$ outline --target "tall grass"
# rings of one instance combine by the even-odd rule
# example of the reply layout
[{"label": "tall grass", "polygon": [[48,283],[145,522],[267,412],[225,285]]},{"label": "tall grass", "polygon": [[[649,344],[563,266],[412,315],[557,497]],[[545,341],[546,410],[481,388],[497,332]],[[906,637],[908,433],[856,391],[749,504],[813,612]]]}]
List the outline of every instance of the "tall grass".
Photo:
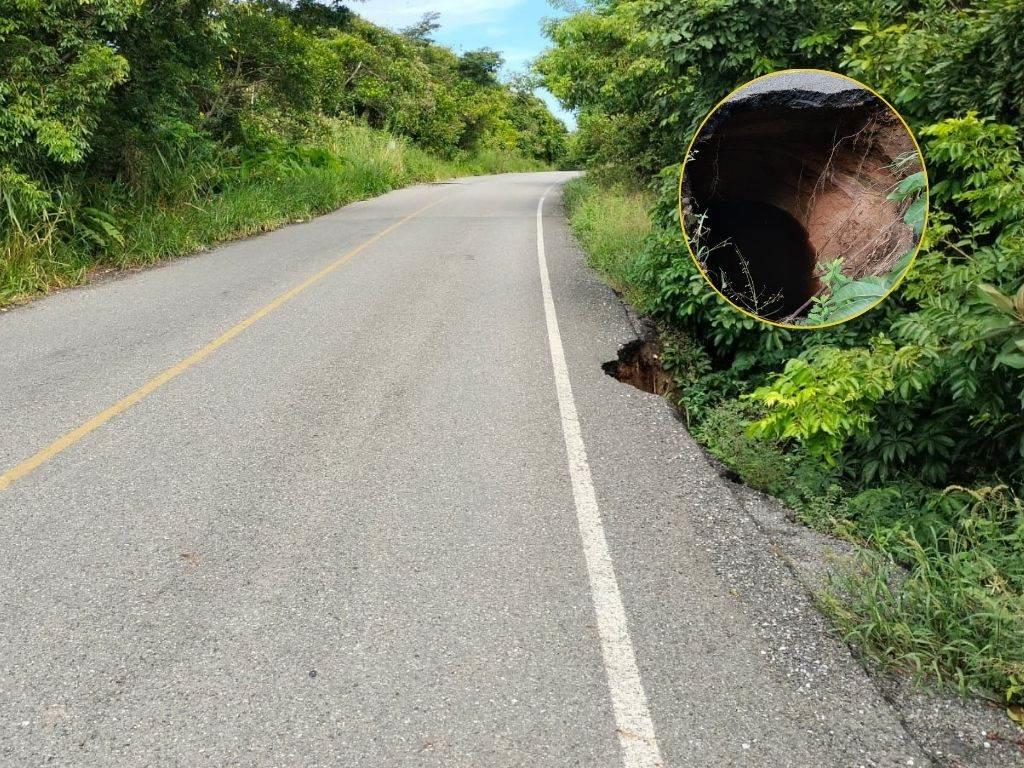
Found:
[{"label": "tall grass", "polygon": [[639,284],[636,271],[645,238],[651,231],[651,222],[648,212],[655,199],[652,193],[623,186],[607,188],[597,185],[585,178],[578,178],[565,185],[564,197],[573,231],[587,255],[590,264],[603,275],[618,290],[634,300],[634,287]]},{"label": "tall grass", "polygon": [[822,603],[848,638],[871,656],[901,666],[916,674],[951,684],[963,692],[981,692],[996,696],[1007,703],[1024,701],[1024,501],[1004,486],[969,489],[954,486],[915,502],[915,514],[886,515],[886,508],[907,493],[895,490],[870,492],[870,521],[868,540],[874,548],[861,551],[854,569],[834,577],[830,588],[821,595]]},{"label": "tall grass", "polygon": [[69,179],[59,206],[25,228],[0,233],[0,307],[52,289],[82,282],[93,268],[104,266],[122,268],[143,265],[193,252],[208,245],[269,230],[337,208],[352,201],[378,195],[409,184],[461,176],[542,169],[541,163],[490,150],[443,160],[424,151],[404,139],[360,125],[331,122],[324,134],[308,145],[274,147],[244,158],[228,153],[206,158],[184,154],[171,160],[161,156],[131,181],[95,183],[87,190],[88,205],[70,193],[80,186]]}]

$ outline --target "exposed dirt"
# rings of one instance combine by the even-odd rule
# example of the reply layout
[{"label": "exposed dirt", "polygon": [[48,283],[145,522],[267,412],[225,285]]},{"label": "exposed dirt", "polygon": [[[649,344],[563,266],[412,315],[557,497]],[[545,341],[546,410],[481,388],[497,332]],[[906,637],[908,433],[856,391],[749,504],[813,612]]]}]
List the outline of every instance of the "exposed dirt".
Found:
[{"label": "exposed dirt", "polygon": [[886,199],[900,179],[921,169],[916,158],[895,170],[896,159],[917,155],[912,139],[893,111],[867,90],[857,89],[834,93],[786,90],[758,94],[724,103],[705,124],[687,163],[683,196],[691,242],[703,217],[701,241],[711,249],[704,262],[712,279],[742,290],[749,277],[737,266],[735,253],[726,265],[728,249],[714,247],[730,240],[738,246],[752,276],[764,282],[750,310],[769,318],[787,317],[819,291],[823,265],[842,257],[844,274],[854,278],[886,273],[914,243],[913,230],[902,221],[906,204]]},{"label": "exposed dirt", "polygon": [[617,359],[605,363],[601,366],[605,373],[620,381],[646,392],[661,395],[665,394],[671,387],[671,376],[663,369],[657,342],[637,339],[620,347]]}]

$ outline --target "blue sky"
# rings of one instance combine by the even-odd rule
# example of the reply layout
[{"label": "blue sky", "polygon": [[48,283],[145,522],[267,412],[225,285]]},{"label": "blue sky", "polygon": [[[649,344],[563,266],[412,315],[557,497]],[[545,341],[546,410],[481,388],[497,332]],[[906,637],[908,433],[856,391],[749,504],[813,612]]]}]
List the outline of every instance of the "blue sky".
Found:
[{"label": "blue sky", "polygon": [[[560,11],[551,7],[546,0],[367,0],[354,3],[350,6],[356,13],[378,24],[395,30],[415,24],[427,11],[439,12],[441,28],[434,33],[435,41],[451,48],[459,53],[485,47],[501,52],[506,61],[505,73],[525,70],[529,61],[544,49],[548,44],[541,32],[541,19],[564,14]],[[553,112],[571,127],[575,122],[572,115],[561,109],[554,98],[546,92],[540,90],[537,94],[547,101]]]}]

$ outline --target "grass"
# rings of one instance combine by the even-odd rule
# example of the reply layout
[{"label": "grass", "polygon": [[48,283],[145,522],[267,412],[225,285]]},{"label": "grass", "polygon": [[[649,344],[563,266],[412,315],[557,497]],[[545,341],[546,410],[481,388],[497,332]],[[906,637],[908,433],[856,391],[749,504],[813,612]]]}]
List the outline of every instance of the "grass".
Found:
[{"label": "grass", "polygon": [[776,495],[782,493],[792,476],[789,459],[766,439],[748,435],[745,427],[753,417],[748,413],[749,405],[731,398],[709,408],[693,430],[694,437],[707,448],[709,453],[732,468],[745,484],[759,490]]},{"label": "grass", "polygon": [[262,232],[413,183],[463,176],[543,169],[541,163],[491,150],[450,159],[437,158],[404,140],[364,126],[336,122],[310,146],[277,148],[242,160],[234,156],[184,157],[145,170],[142,181],[97,184],[89,192],[89,204],[71,197],[71,182],[58,210],[46,212],[34,226],[0,235],[0,307],[55,289],[85,281],[91,269],[104,266],[123,268],[149,264],[189,253],[217,243]]},{"label": "grass", "polygon": [[[972,489],[928,487],[910,478],[866,488],[856,486],[840,469],[827,467],[790,442],[750,436],[746,428],[755,417],[751,403],[738,397],[757,385],[733,370],[716,369],[704,345],[681,329],[662,327],[662,357],[676,384],[674,395],[695,438],[750,485],[778,496],[808,525],[855,543],[858,551],[847,570],[837,574],[818,596],[819,603],[843,637],[868,658],[936,683],[1005,703],[1013,719],[1024,720],[1024,519],[1024,501],[1004,486]],[[638,269],[637,257],[647,249],[662,247],[648,220],[649,195],[622,188],[602,188],[585,178],[572,182],[565,191],[572,227],[593,266],[642,310],[651,289]]]},{"label": "grass", "polygon": [[620,186],[606,188],[593,184],[584,177],[568,182],[564,190],[564,198],[573,231],[588,257],[589,263],[606,278],[613,287],[631,297],[637,284],[636,271],[644,240],[651,231],[651,222],[647,212],[655,199],[652,193]]},{"label": "grass", "polygon": [[[877,520],[887,500],[873,498],[867,539],[870,547],[861,550],[849,572],[836,576],[819,599],[846,637],[868,655],[917,675],[956,687],[961,693],[978,692],[1008,704],[1024,700],[1024,501],[1003,486],[968,489],[953,486],[942,491],[921,494],[910,514],[883,521]],[[906,494],[895,487],[890,495],[897,499]],[[1012,707],[1010,715],[1020,715],[1020,707]]]}]

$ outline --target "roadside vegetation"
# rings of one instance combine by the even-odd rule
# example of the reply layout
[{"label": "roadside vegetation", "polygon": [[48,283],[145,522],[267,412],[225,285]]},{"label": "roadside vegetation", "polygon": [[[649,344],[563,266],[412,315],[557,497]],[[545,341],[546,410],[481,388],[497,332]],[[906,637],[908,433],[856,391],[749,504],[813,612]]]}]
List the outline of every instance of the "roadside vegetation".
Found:
[{"label": "roadside vegetation", "polygon": [[[1017,0],[973,0],[965,4],[792,0],[705,4],[672,0],[596,0],[546,29],[553,46],[535,65],[550,90],[579,113],[579,131],[571,146],[575,159],[590,172],[567,190],[573,228],[596,266],[662,329],[663,358],[675,381],[674,397],[695,436],[750,485],[778,496],[807,524],[858,543],[860,555],[820,596],[844,638],[875,660],[1001,702],[1019,722],[1024,695],[1024,165],[1024,5]],[[683,242],[676,204],[680,156],[699,121],[723,95],[753,77],[788,66],[837,70],[874,86],[907,117],[922,143],[931,179],[931,213],[922,251],[904,282],[884,304],[851,322],[821,331],[787,330],[764,325],[731,309],[700,277]]]},{"label": "roadside vegetation", "polygon": [[500,56],[487,48],[458,55],[429,41],[437,19],[432,15],[399,34],[368,23],[343,6],[311,2],[183,0],[148,5],[131,0],[101,0],[87,5],[46,0],[5,6],[0,15],[0,305],[55,287],[79,282],[95,267],[127,267],[183,254],[215,242],[261,231],[416,181],[463,175],[539,169],[560,162],[567,133],[522,79],[499,83]]}]

